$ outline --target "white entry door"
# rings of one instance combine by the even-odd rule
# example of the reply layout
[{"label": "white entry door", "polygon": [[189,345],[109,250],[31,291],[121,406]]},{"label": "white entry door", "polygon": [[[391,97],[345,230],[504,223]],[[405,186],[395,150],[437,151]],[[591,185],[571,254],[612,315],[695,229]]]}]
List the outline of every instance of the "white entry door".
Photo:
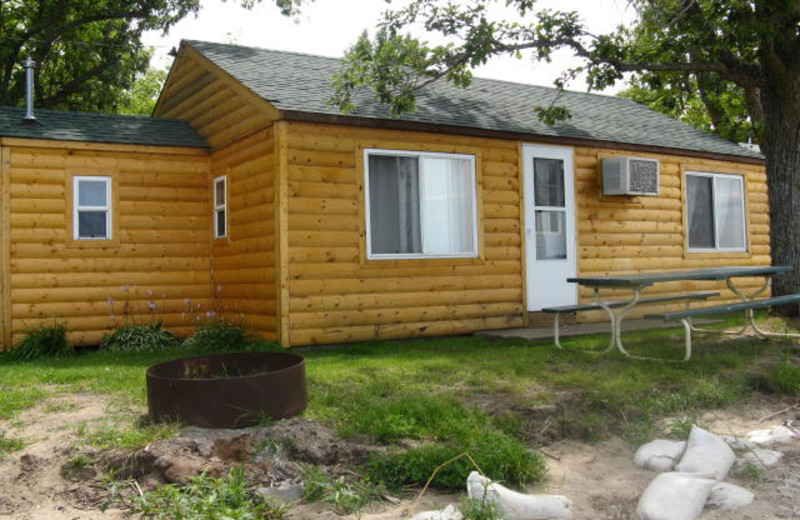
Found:
[{"label": "white entry door", "polygon": [[566,283],[566,278],[576,276],[575,217],[573,167],[573,149],[568,147],[523,145],[526,247],[527,289],[528,311],[537,311],[549,306],[571,305],[577,303],[577,289],[575,285]]}]

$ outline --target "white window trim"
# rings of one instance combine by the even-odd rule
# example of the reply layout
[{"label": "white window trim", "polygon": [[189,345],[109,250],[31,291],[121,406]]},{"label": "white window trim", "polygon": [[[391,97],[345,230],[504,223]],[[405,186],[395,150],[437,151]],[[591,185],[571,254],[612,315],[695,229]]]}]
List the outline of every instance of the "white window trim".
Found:
[{"label": "white window trim", "polygon": [[[425,259],[446,258],[475,258],[479,256],[478,210],[477,199],[476,166],[475,156],[466,154],[384,149],[383,149],[365,149],[363,158],[364,170],[366,236],[367,260]],[[433,254],[429,253],[409,254],[374,254],[371,250],[370,194],[369,183],[369,155],[403,156],[469,160],[470,164],[470,183],[472,190],[473,226],[472,224],[474,251],[462,253],[449,253]],[[425,234],[424,225],[420,231],[423,250],[425,246]],[[424,183],[420,182],[420,199],[424,201]],[[420,204],[420,220],[424,223],[424,205]],[[420,161],[419,166],[420,175],[424,175],[423,165],[425,161]]]},{"label": "white window trim", "polygon": [[[223,238],[227,237],[229,229],[229,223],[227,207],[228,192],[226,175],[215,177],[213,184],[213,189],[212,194],[214,206],[213,218],[214,224],[214,234],[215,238]],[[224,213],[225,229],[223,234],[219,234],[218,223],[218,219],[217,215],[220,210]],[[222,182],[224,195],[222,204],[217,204],[217,185]]]},{"label": "white window trim", "polygon": [[[718,245],[714,248],[693,248],[689,246],[688,228],[689,224],[688,217],[688,181],[687,184],[687,201],[686,206],[687,216],[686,220],[687,230],[687,247],[689,252],[694,253],[715,253],[748,252],[748,237],[746,203],[746,186],[743,176],[739,175],[707,172],[691,171],[685,171],[685,177],[692,176],[710,178],[712,179],[712,195],[715,206],[716,204],[716,179],[721,178],[728,178],[737,180],[741,184],[742,201],[741,199],[743,220],[743,247],[721,247]],[[715,211],[713,220],[714,228],[714,236],[715,244],[719,244],[719,235],[716,211]]]},{"label": "white window trim", "polygon": [[[73,176],[73,236],[74,240],[108,240],[112,239],[112,187],[112,179],[108,176]],[[102,237],[83,237],[79,236],[79,213],[82,211],[104,211],[106,215],[106,236]],[[106,191],[106,200],[107,204],[104,206],[80,206],[80,198],[79,185],[81,181],[87,181],[96,182],[100,181],[105,183]]]}]

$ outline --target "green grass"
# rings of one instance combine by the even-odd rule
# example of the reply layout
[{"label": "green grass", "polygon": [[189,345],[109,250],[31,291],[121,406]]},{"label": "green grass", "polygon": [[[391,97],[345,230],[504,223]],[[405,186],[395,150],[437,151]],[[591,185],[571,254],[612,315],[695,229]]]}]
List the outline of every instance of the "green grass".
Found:
[{"label": "green grass", "polygon": [[[721,341],[714,335],[698,335],[695,339],[695,353],[689,364],[630,360],[617,354],[597,357],[573,349],[604,346],[607,335],[565,339],[571,350],[557,350],[550,341],[528,342],[511,339],[496,340],[480,337],[461,337],[369,343],[300,351],[306,358],[309,404],[306,415],[337,429],[342,435],[369,439],[375,443],[388,445],[384,454],[373,458],[363,469],[373,482],[393,487],[424,484],[436,467],[463,452],[469,453],[488,476],[518,487],[542,479],[545,466],[526,430],[524,410],[541,405],[557,406],[551,426],[561,436],[591,440],[617,434],[634,443],[652,439],[654,434],[680,434],[703,410],[729,407],[761,390],[796,396],[800,391],[798,372],[800,352],[793,343],[747,338]],[[175,432],[176,425],[152,426],[135,422],[146,406],[145,369],[155,363],[199,352],[191,349],[174,349],[161,352],[81,352],[72,357],[44,357],[23,362],[0,359],[0,419],[10,419],[29,406],[66,392],[87,391],[113,396],[112,421],[102,425],[85,425],[80,432],[84,442],[98,447],[119,446],[134,449]],[[679,329],[625,334],[629,350],[645,355],[681,357],[683,337]],[[472,468],[464,458],[442,470],[434,484],[444,488],[463,487],[463,480]],[[657,431],[666,416],[676,418],[666,431]],[[398,449],[400,442],[413,448]]]}]

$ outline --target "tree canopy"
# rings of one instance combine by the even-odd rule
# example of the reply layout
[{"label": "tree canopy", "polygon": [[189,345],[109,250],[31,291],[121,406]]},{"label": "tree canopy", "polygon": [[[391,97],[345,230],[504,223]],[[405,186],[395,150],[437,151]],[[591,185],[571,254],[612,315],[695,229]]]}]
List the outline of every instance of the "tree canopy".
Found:
[{"label": "tree canopy", "polygon": [[[741,115],[735,111],[744,111],[760,133],[760,144],[768,162],[772,263],[793,265],[793,275],[775,278],[774,293],[800,292],[800,228],[793,220],[800,207],[800,3],[796,0],[628,0],[638,17],[635,23],[606,34],[590,34],[577,13],[535,9],[536,0],[505,0],[517,12],[513,19],[492,19],[489,7],[496,0],[472,0],[465,3],[445,0],[413,0],[404,9],[386,12],[373,37],[364,34],[346,54],[344,65],[335,80],[336,92],[331,101],[345,111],[353,109],[353,92],[366,87],[396,115],[414,109],[416,91],[434,81],[448,81],[460,86],[470,85],[473,68],[500,54],[518,55],[527,49],[536,60],[550,60],[555,49],[567,48],[584,61],[579,68],[565,71],[562,82],[584,71],[591,89],[601,90],[623,79],[624,72],[641,73],[633,95],[644,94],[642,86],[668,85],[673,95],[661,98],[677,116],[690,117],[694,107],[709,107],[707,124],[735,139],[750,130],[740,127]],[[440,36],[445,43],[431,44],[409,35],[407,29],[413,25]],[[570,116],[562,107],[535,107],[542,119],[550,122]]]},{"label": "tree canopy", "polygon": [[36,104],[42,107],[94,111],[113,111],[117,108],[121,93],[129,88],[137,76],[147,72],[150,54],[140,41],[144,30],[166,30],[183,17],[198,10],[200,0],[0,0],[0,104],[17,105],[23,103],[25,86],[22,63],[28,57],[36,62]]},{"label": "tree canopy", "polygon": [[731,141],[740,143],[749,142],[758,143],[761,135],[761,122],[753,122],[750,117],[744,92],[742,88],[733,83],[717,80],[709,81],[701,87],[698,75],[690,73],[656,74],[641,73],[635,75],[629,82],[629,86],[617,94],[621,97],[626,97],[671,117],[682,121],[702,130],[715,133]]}]

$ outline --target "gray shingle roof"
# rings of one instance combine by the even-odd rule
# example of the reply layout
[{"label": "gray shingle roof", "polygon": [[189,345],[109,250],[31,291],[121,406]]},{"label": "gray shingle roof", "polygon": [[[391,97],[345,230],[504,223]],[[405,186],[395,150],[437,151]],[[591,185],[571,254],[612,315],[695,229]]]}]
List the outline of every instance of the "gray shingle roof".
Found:
[{"label": "gray shingle roof", "polygon": [[[417,111],[399,118],[405,121],[543,136],[581,139],[657,147],[753,158],[763,157],[722,138],[696,129],[627,99],[603,95],[564,91],[557,103],[566,106],[572,113],[571,119],[549,126],[539,121],[532,107],[549,105],[556,94],[556,89],[517,83],[476,78],[468,89],[460,89],[443,82],[437,82],[419,92],[417,99]],[[303,54],[197,41],[185,41],[193,48],[256,94],[281,110],[328,115],[341,115],[336,108],[326,103],[332,94],[330,79],[340,68],[340,59]],[[364,91],[355,97],[358,107],[350,116],[371,119],[389,119],[388,111]]]},{"label": "gray shingle roof", "polygon": [[147,117],[46,110],[35,110],[36,121],[40,124],[32,125],[22,124],[24,109],[13,107],[0,107],[0,137],[10,137],[105,143],[203,148],[208,146],[204,139],[198,135],[192,127],[183,120]]}]

